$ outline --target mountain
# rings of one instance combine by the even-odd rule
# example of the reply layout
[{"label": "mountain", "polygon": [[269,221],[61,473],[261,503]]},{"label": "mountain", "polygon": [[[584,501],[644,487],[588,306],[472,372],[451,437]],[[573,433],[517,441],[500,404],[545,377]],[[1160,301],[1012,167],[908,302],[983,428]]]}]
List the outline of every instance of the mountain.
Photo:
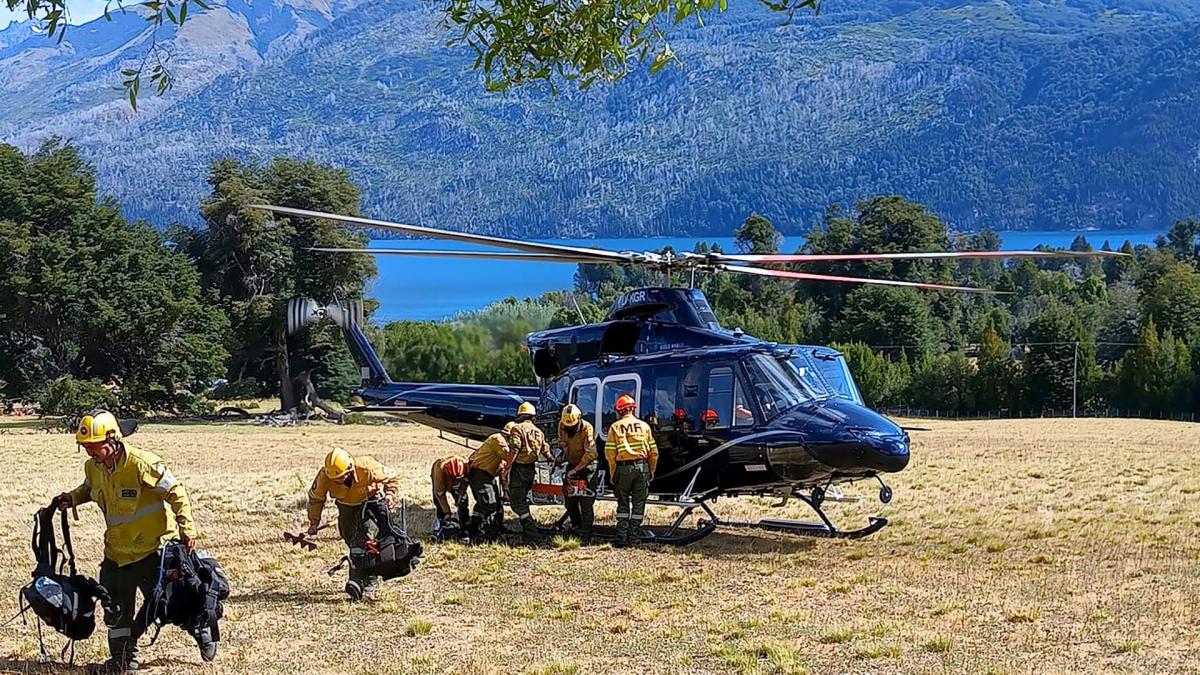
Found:
[{"label": "mountain", "polygon": [[684,64],[655,76],[642,73],[582,92],[564,86],[558,96],[533,89],[486,95],[467,50],[447,48],[435,6],[417,3],[232,3],[188,24],[174,44],[181,85],[164,99],[147,101],[135,117],[119,101],[117,66],[145,50],[145,24],[90,24],[70,31],[63,47],[53,48],[37,35],[0,49],[0,138],[29,147],[48,132],[70,136],[96,162],[100,182],[135,216],[196,223],[206,164],[218,155],[308,157],[346,167],[364,189],[366,212],[401,221],[514,235],[725,234],[751,211],[763,212],[788,233],[821,220],[828,204],[895,192],[927,204],[956,227],[967,229],[1161,228],[1177,217],[1200,213],[1200,45],[1200,5],[1172,0],[829,0],[820,16],[799,14],[791,21],[758,5],[735,4],[700,28],[676,30],[671,39]]}]

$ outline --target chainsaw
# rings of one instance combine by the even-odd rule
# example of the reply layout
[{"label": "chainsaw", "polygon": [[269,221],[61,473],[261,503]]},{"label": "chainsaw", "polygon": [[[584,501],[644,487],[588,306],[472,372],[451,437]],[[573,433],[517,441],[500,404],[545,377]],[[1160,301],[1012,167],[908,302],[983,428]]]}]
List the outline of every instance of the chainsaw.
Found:
[{"label": "chainsaw", "polygon": [[[310,551],[315,550],[317,543],[311,539],[306,531],[302,531],[296,534],[285,531],[283,534],[284,539],[288,542]],[[327,528],[329,524],[319,526],[318,532]]]}]

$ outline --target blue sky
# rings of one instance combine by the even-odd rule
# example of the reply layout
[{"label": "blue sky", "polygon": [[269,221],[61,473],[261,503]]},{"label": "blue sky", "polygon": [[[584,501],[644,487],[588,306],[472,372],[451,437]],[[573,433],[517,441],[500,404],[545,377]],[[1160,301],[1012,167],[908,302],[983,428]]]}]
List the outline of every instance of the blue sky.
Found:
[{"label": "blue sky", "polygon": [[[67,5],[70,12],[70,23],[75,24],[85,23],[102,15],[105,4],[105,0],[68,0]],[[24,20],[27,16],[21,7],[24,3],[18,6],[18,11],[14,12],[7,9],[6,5],[0,6],[0,29],[4,28],[13,20]],[[114,0],[113,9],[117,6]]]}]

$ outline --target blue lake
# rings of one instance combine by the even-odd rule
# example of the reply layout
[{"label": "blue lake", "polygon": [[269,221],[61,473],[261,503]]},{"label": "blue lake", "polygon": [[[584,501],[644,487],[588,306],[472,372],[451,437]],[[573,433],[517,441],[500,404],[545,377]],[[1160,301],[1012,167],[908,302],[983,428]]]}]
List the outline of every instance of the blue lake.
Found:
[{"label": "blue lake", "polygon": [[[465,311],[475,310],[507,297],[534,297],[548,291],[572,288],[576,264],[493,261],[377,256],[379,275],[367,292],[382,303],[374,319],[381,323],[401,319],[440,319]],[[1025,250],[1040,244],[1066,247],[1081,233],[1098,249],[1107,239],[1115,250],[1127,239],[1133,244],[1152,244],[1159,232],[1101,230],[1084,232],[1062,231],[1002,232],[1002,249]],[[697,241],[718,242],[726,252],[737,252],[733,238],[666,238],[541,240],[547,242],[590,247],[594,246],[619,251],[646,251],[670,246],[679,251],[691,251]],[[493,250],[459,243],[428,240],[371,241],[371,248],[392,248],[452,250]],[[793,252],[803,244],[803,236],[786,237],[781,251]]]}]

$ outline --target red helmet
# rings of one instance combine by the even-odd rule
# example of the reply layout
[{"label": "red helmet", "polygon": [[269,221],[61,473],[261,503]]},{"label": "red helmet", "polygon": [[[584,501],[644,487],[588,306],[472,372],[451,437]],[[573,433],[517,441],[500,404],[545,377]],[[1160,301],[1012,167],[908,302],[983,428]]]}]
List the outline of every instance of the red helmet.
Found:
[{"label": "red helmet", "polygon": [[686,411],[681,408],[677,408],[674,412],[674,417],[677,419],[682,420],[686,418]]},{"label": "red helmet", "polygon": [[616,401],[614,408],[618,413],[622,413],[636,409],[637,405],[633,397],[630,394],[626,393],[620,395]]},{"label": "red helmet", "polygon": [[703,423],[714,422],[719,421],[719,417],[715,410],[710,409],[706,409],[701,418]]},{"label": "red helmet", "polygon": [[448,478],[455,480],[460,480],[466,476],[466,463],[459,457],[455,456],[448,459],[443,466],[443,470]]}]

